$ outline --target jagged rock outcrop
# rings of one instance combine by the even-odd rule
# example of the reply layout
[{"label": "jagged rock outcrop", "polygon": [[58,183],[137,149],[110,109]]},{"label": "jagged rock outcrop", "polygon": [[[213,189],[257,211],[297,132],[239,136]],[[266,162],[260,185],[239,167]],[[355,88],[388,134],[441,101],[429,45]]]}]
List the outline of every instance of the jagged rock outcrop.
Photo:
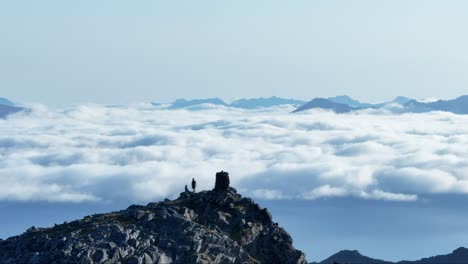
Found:
[{"label": "jagged rock outcrop", "polygon": [[151,203],[146,206],[132,205],[128,209],[112,213],[89,216],[82,219],[48,228],[31,228],[21,235],[0,241],[0,263],[177,263],[279,263],[283,264],[292,263],[303,264],[307,263],[304,254],[293,247],[290,235],[282,228],[272,221],[270,213],[251,200],[238,194],[235,189],[230,187],[225,191],[203,191],[198,193],[184,192],[175,200],[167,200],[156,203]]}]

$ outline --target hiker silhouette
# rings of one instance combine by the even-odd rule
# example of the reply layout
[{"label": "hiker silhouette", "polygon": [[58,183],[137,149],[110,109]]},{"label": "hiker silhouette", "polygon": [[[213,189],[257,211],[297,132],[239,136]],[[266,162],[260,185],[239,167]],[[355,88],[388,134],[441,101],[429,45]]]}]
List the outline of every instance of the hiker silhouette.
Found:
[{"label": "hiker silhouette", "polygon": [[193,177],[191,185],[193,190],[193,192],[195,192],[196,186],[196,182],[194,178]]}]

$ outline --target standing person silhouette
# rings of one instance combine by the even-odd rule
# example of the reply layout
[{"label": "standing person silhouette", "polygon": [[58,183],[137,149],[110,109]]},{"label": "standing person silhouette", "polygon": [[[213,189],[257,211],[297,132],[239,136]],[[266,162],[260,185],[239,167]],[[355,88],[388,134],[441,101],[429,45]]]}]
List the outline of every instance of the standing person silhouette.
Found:
[{"label": "standing person silhouette", "polygon": [[196,182],[194,178],[192,178],[192,183],[191,184],[193,191],[194,192],[195,192],[196,186]]}]

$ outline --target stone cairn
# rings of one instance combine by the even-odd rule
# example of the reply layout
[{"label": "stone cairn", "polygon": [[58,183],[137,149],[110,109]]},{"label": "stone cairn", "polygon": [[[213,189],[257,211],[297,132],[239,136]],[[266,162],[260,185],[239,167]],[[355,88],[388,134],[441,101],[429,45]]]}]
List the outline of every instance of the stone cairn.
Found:
[{"label": "stone cairn", "polygon": [[220,171],[222,172],[217,172],[216,174],[215,191],[227,191],[229,187],[230,183],[229,177],[229,173],[228,172]]}]

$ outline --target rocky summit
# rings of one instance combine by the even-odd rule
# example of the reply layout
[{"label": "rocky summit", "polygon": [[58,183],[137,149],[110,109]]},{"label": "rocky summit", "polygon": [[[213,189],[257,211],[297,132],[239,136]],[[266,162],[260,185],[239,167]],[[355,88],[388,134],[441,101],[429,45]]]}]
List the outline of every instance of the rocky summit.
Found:
[{"label": "rocky summit", "polygon": [[[266,263],[270,264],[281,263],[307,264],[304,254],[293,247],[290,235],[282,228],[272,221],[272,217],[267,209],[263,209],[251,199],[243,197],[231,186],[197,193],[183,191],[177,199],[148,204],[147,206],[133,205],[123,211],[88,216],[82,219],[48,228],[31,228],[21,235],[0,241],[0,263],[161,263]],[[226,180],[224,173],[217,178]],[[221,182],[216,185],[226,187]]]}]

